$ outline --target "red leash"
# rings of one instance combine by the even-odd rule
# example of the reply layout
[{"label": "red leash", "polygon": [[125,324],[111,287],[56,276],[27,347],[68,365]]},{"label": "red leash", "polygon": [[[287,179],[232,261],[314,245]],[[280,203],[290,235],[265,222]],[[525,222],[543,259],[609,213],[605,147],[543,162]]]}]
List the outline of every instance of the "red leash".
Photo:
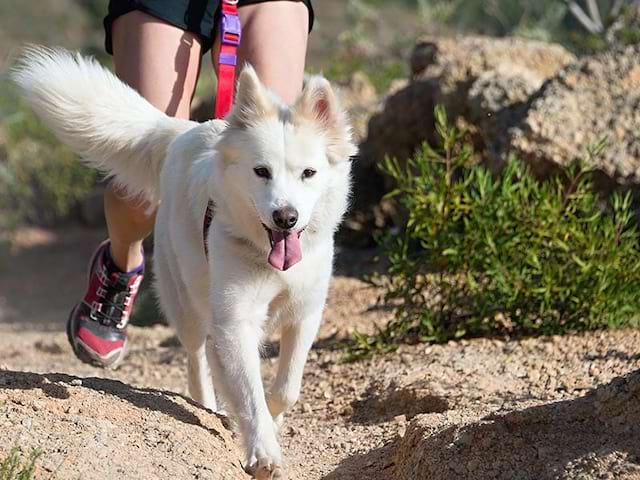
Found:
[{"label": "red leash", "polygon": [[[237,62],[237,51],[241,37],[241,25],[237,6],[238,0],[222,0],[220,25],[221,41],[218,62],[218,79],[214,118],[219,119],[225,117],[230,110],[233,102],[235,82],[235,74]],[[209,200],[204,217],[203,226],[204,254],[208,256],[208,251],[206,239],[209,228],[213,218],[214,210],[213,202]]]},{"label": "red leash", "polygon": [[238,16],[237,0],[222,0],[222,6],[220,27],[221,35],[221,43],[218,61],[218,79],[217,94],[215,106],[215,119],[223,118],[230,110],[233,102],[233,98],[235,82],[235,73],[237,61],[237,50],[240,43],[241,35],[241,27],[239,15]]}]

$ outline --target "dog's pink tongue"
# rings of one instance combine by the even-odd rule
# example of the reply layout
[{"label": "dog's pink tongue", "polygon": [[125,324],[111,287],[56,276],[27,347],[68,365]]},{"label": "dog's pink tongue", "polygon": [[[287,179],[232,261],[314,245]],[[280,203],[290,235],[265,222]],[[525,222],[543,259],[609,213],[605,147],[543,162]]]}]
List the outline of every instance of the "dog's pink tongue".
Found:
[{"label": "dog's pink tongue", "polygon": [[299,237],[299,232],[284,232],[272,230],[271,237],[273,245],[268,258],[269,263],[275,268],[279,270],[286,270],[297,263],[302,259],[302,254]]}]

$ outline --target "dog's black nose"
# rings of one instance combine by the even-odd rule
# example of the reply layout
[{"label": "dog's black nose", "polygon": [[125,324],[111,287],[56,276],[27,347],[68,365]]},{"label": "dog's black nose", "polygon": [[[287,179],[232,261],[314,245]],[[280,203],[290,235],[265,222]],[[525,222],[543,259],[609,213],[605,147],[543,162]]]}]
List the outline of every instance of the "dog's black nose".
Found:
[{"label": "dog's black nose", "polygon": [[290,229],[294,227],[298,219],[298,213],[296,209],[290,206],[287,206],[282,208],[278,209],[273,212],[273,219],[275,223],[279,228],[286,229]]}]

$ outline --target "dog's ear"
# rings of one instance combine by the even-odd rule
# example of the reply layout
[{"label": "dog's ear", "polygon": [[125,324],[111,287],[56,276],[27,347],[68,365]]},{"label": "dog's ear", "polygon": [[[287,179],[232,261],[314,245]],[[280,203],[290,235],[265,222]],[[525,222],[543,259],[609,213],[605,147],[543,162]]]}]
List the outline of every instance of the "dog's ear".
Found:
[{"label": "dog's ear", "polygon": [[338,162],[347,160],[358,152],[353,142],[351,127],[346,112],[341,105],[328,80],[320,76],[311,76],[307,80],[304,88],[294,107],[294,119],[298,122],[305,120],[315,122],[327,139],[329,161]]},{"label": "dog's ear", "polygon": [[234,107],[228,119],[230,126],[242,128],[255,123],[266,116],[273,114],[277,114],[277,109],[269,97],[266,90],[262,85],[254,69],[250,64],[246,64],[240,74],[238,80],[236,97]]}]

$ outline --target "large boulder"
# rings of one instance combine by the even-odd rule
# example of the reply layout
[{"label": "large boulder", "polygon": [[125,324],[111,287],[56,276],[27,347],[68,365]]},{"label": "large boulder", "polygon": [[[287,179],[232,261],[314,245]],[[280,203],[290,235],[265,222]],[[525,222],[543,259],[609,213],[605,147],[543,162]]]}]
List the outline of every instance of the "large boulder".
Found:
[{"label": "large boulder", "polygon": [[521,116],[512,124],[507,137],[496,149],[504,156],[512,152],[531,165],[536,173],[544,175],[556,165],[564,165],[573,159],[587,157],[587,149],[606,136],[609,142],[600,156],[594,159],[594,167],[604,173],[606,177],[617,182],[637,185],[640,180],[640,44],[585,58],[566,67],[549,81],[531,98]]},{"label": "large boulder", "polygon": [[379,163],[387,156],[403,159],[410,157],[424,141],[434,142],[434,107],[440,103],[445,107],[450,117],[468,130],[478,151],[493,150],[487,158],[498,158],[494,150],[502,150],[502,144],[495,142],[494,137],[503,138],[507,127],[521,117],[521,110],[531,95],[539,89],[545,81],[564,66],[575,61],[575,57],[559,45],[513,38],[498,39],[486,37],[470,36],[450,38],[424,37],[417,42],[410,59],[412,76],[406,87],[390,93],[385,100],[383,108],[370,118],[367,137],[361,145],[360,155],[354,169],[355,190],[353,208],[344,230],[353,233],[347,238],[352,244],[355,238],[361,245],[371,241],[371,234],[386,228],[399,215],[392,203],[383,201],[382,196],[392,188],[392,183],[379,172]]},{"label": "large boulder", "polygon": [[[575,61],[575,57],[559,45],[513,38],[498,39],[494,38],[469,36],[470,37],[441,38],[427,37],[418,40],[410,59],[412,75],[411,81],[406,88],[387,98],[384,109],[370,119],[368,136],[361,149],[364,164],[370,165],[378,163],[387,155],[404,158],[412,155],[417,147],[425,140],[432,140],[434,132],[433,111],[435,105],[442,104],[452,118],[461,120],[476,133],[481,130],[480,126],[492,120],[497,114],[526,102],[531,94],[538,90],[546,79],[554,75],[564,66]],[[482,143],[482,138],[477,138],[478,143]]]}]

